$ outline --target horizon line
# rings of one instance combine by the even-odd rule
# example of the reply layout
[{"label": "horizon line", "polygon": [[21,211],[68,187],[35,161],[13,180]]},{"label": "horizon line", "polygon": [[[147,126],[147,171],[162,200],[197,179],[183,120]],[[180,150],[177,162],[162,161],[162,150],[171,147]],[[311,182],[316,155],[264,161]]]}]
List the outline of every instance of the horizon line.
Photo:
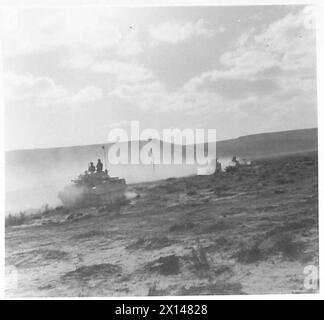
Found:
[{"label": "horizon line", "polygon": [[[104,143],[103,143],[81,144],[77,145],[57,146],[51,147],[39,147],[35,148],[17,149],[13,149],[5,150],[5,153],[11,152],[30,151],[46,150],[53,149],[73,148],[82,147],[94,146],[99,145],[104,146],[108,144],[113,144],[117,142],[106,142]],[[239,138],[258,135],[267,134],[279,133],[296,131],[309,130],[314,130],[319,128],[317,127],[309,127],[311,128],[290,129],[286,130],[274,131],[270,131],[264,132],[254,133],[243,135],[238,136],[234,138],[231,138],[213,141],[204,142],[196,143],[194,145],[205,143],[214,143],[226,141],[239,139]],[[142,142],[149,141],[149,139],[145,140],[131,140],[119,141],[124,143],[135,142]],[[174,144],[175,145],[177,143],[161,140],[163,139],[150,139],[153,140],[158,140],[161,142]],[[193,145],[193,144],[181,144],[181,147],[182,146]]]}]

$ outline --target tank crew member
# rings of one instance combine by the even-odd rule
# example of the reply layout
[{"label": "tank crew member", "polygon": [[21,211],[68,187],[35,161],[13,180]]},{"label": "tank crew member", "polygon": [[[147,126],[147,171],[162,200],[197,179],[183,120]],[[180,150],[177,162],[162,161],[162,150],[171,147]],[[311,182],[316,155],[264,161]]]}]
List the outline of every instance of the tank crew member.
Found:
[{"label": "tank crew member", "polygon": [[236,156],[233,156],[232,161],[235,165],[237,167],[238,167],[240,163],[238,162],[240,161],[238,161]]},{"label": "tank crew member", "polygon": [[222,171],[222,166],[217,157],[216,160],[215,172],[214,173],[216,174]]},{"label": "tank crew member", "polygon": [[96,170],[95,166],[94,166],[93,162],[90,162],[88,169],[88,170],[90,173],[94,173]]},{"label": "tank crew member", "polygon": [[96,166],[97,172],[102,172],[103,170],[103,164],[99,158]]}]

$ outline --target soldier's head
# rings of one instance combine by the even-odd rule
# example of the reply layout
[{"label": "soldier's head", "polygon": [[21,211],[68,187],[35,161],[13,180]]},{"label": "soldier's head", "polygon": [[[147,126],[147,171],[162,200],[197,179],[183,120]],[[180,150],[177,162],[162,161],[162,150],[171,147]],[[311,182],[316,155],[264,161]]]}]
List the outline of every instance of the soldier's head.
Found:
[{"label": "soldier's head", "polygon": [[98,163],[102,162],[100,161],[102,160],[98,159]]}]

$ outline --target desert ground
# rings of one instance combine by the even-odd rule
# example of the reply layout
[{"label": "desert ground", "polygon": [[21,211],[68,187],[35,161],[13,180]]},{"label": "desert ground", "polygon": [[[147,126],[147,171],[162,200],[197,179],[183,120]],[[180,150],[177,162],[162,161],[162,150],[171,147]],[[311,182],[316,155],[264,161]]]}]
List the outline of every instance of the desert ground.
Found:
[{"label": "desert ground", "polygon": [[6,228],[6,296],[13,297],[93,296],[206,295],[293,293],[310,293],[315,291],[304,288],[304,267],[308,265],[318,266],[318,197],[317,152],[254,160],[251,165],[240,166],[238,170],[211,175],[176,178],[129,186],[128,192],[135,196],[122,206],[68,210],[64,208],[48,209],[41,214],[21,223],[8,223]]}]

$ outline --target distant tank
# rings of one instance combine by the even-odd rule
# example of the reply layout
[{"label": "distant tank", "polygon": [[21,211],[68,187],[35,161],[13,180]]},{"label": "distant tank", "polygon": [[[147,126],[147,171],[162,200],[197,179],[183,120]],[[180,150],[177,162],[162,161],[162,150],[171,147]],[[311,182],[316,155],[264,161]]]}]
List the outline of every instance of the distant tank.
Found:
[{"label": "distant tank", "polygon": [[91,173],[85,172],[85,174],[80,174],[77,180],[71,180],[72,184],[64,188],[58,195],[64,207],[81,207],[106,205],[110,205],[120,203],[125,200],[125,191],[127,187],[125,180],[117,177],[110,177],[105,170],[105,172],[99,172]]}]

